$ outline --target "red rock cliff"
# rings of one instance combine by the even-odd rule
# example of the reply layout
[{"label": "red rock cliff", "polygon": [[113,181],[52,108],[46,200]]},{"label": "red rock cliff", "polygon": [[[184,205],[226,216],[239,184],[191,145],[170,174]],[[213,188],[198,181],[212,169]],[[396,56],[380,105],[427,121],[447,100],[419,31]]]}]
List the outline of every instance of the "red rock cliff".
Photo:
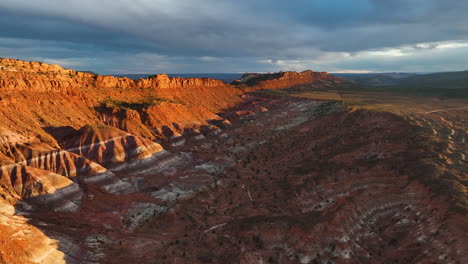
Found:
[{"label": "red rock cliff", "polygon": [[263,74],[249,73],[245,74],[238,80],[233,83],[238,85],[248,91],[262,89],[280,89],[289,88],[298,85],[312,84],[316,83],[325,82],[330,82],[339,83],[345,81],[338,77],[332,76],[325,72],[315,72],[308,70],[300,73],[294,72],[282,72],[270,74]]}]

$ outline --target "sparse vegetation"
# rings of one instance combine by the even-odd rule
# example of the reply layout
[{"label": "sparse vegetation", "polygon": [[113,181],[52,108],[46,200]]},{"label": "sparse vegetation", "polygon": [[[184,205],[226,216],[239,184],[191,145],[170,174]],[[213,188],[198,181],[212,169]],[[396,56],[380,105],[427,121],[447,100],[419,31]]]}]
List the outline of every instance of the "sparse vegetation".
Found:
[{"label": "sparse vegetation", "polygon": [[101,103],[101,106],[110,108],[138,110],[141,110],[149,107],[158,105],[164,102],[177,104],[181,104],[180,102],[176,102],[168,99],[163,98],[151,97],[150,98],[136,102],[130,102],[118,100],[116,100],[109,98],[105,100]]},{"label": "sparse vegetation", "polygon": [[264,243],[260,236],[256,235],[255,234],[252,238],[253,243],[255,244],[256,248],[261,249],[265,248],[264,247]]}]

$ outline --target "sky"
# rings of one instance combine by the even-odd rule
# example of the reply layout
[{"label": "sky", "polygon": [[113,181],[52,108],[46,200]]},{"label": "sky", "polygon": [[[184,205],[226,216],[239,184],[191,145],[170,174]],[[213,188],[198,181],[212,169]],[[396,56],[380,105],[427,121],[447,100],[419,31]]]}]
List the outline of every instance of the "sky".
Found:
[{"label": "sky", "polygon": [[154,73],[209,73],[298,71],[307,70],[335,72],[428,72],[468,70],[468,1],[462,0],[229,0],[0,0],[0,57],[48,62],[77,70],[88,70],[103,74]]}]

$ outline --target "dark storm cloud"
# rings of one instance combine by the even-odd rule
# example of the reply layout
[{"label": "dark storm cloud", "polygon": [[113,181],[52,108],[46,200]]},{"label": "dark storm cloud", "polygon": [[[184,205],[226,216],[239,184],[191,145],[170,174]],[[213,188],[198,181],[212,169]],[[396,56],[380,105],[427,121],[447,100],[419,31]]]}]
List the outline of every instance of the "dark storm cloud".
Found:
[{"label": "dark storm cloud", "polygon": [[[359,57],[362,52],[445,41],[468,41],[468,18],[464,15],[468,8],[468,1],[450,0],[298,0],[294,1],[248,0],[229,1],[225,0],[71,0],[2,0],[0,4],[0,56],[28,59],[41,58],[64,62],[76,68],[89,68],[100,72],[125,71],[114,62],[127,64],[127,71],[141,71],[145,69],[143,57],[157,59],[154,64],[164,65],[170,71],[236,71],[248,70],[267,71],[290,65],[285,62],[292,61],[300,68],[315,64],[295,63],[301,61],[322,60],[324,56],[340,58],[337,54],[349,53]],[[370,68],[373,64],[363,59],[353,65],[362,69]],[[146,65],[147,69],[159,70],[159,67]],[[331,64],[321,66],[332,68]]]}]

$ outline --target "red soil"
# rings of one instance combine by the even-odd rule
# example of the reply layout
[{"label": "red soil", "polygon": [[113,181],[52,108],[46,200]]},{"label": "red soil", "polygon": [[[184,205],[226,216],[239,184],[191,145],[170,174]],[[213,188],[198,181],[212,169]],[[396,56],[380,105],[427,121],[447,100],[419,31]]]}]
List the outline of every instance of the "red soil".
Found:
[{"label": "red soil", "polygon": [[467,237],[465,175],[463,171],[464,157],[457,154],[465,145],[466,131],[447,129],[443,124],[422,116],[399,117],[394,114],[343,108],[339,103],[295,98],[268,98],[249,95],[245,91],[267,88],[284,88],[302,84],[333,85],[342,81],[323,73],[281,73],[274,75],[256,75],[236,86],[228,85],[216,80],[171,78],[161,75],[136,81],[67,70],[51,65],[2,59],[0,63],[0,119],[2,123],[0,138],[1,169],[0,174],[0,263],[49,263],[53,262],[138,263],[466,263]]}]

